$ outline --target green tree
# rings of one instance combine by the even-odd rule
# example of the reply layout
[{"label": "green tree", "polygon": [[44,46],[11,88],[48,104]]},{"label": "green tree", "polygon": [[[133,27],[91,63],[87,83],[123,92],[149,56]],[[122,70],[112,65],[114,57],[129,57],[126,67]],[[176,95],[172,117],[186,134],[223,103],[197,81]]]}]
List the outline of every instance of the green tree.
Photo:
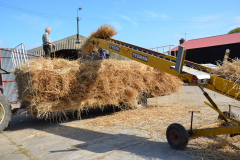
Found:
[{"label": "green tree", "polygon": [[228,34],[240,32],[240,27],[238,27],[234,29],[229,32],[228,33]]}]

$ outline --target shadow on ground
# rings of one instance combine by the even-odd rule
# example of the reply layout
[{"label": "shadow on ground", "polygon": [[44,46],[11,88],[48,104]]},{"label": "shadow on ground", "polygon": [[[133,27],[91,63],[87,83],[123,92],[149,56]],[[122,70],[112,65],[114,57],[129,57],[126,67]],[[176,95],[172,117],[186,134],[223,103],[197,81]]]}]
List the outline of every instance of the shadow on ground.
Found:
[{"label": "shadow on ground", "polygon": [[[9,126],[6,130],[6,134],[13,132],[19,133],[23,130],[28,129],[27,133],[34,134],[31,132],[42,131],[46,134],[41,139],[33,138],[25,140],[30,150],[35,157],[40,159],[44,159],[48,157],[71,159],[75,154],[79,158],[86,156],[85,159],[93,159],[101,155],[107,156],[109,159],[117,157],[120,159],[124,159],[130,155],[130,159],[140,157],[143,159],[193,159],[197,158],[210,159],[225,154],[230,156],[223,156],[223,158],[234,156],[230,153],[226,153],[216,151],[212,154],[206,154],[206,149],[201,149],[193,148],[194,143],[189,145],[182,151],[178,151],[171,148],[165,140],[160,138],[155,141],[140,135],[141,132],[134,129],[125,129],[124,131],[114,130],[112,132],[106,132],[105,130],[95,131],[74,126],[90,118],[108,115],[114,113],[112,108],[106,108],[103,112],[99,109],[95,110],[90,110],[88,114],[82,114],[82,119],[73,118],[71,114],[68,117],[69,121],[63,123],[48,121],[41,119],[37,119],[36,117],[21,115],[12,116],[12,120]],[[46,149],[42,152],[40,157],[30,149],[40,144],[38,143],[46,143]],[[71,127],[67,124],[71,124]],[[95,155],[95,157],[91,156]]]},{"label": "shadow on ground", "polygon": [[[12,116],[12,120],[9,125],[9,127],[4,131],[9,132],[17,131],[16,132],[27,129],[32,129],[49,133],[53,135],[51,139],[55,137],[65,137],[63,138],[74,140],[74,143],[70,143],[70,148],[58,149],[60,144],[56,147],[52,146],[51,148],[47,150],[48,154],[52,155],[60,153],[64,154],[65,156],[69,154],[69,156],[74,152],[78,152],[83,153],[87,151],[92,153],[103,154],[116,154],[116,151],[124,151],[143,158],[156,158],[165,159],[170,156],[174,159],[174,157],[177,159],[176,150],[171,149],[167,142],[153,141],[139,135],[134,129],[130,129],[123,133],[117,131],[113,131],[113,133],[108,133],[79,128],[79,127],[66,126],[63,124],[70,123],[75,123],[83,121],[87,119],[96,117],[103,116],[114,113],[112,108],[107,108],[102,112],[100,109],[96,110],[90,110],[88,114],[82,114],[82,118],[83,119],[79,120],[71,115],[68,116],[69,122],[60,123],[47,121],[42,119],[37,119],[34,115],[34,117],[29,116],[21,115]],[[187,155],[183,154],[183,158],[192,159]],[[51,142],[46,138],[41,140],[43,144],[43,141],[49,141],[47,144]],[[122,157],[124,160],[124,155]]]}]

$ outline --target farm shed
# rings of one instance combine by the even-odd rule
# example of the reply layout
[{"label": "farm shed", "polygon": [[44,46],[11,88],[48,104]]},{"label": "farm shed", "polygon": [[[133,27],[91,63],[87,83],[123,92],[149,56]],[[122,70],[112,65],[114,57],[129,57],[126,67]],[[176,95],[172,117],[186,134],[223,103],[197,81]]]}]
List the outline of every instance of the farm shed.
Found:
[{"label": "farm shed", "polygon": [[[79,42],[81,43],[76,43],[77,41],[77,34],[54,42],[52,42],[56,44],[55,52],[55,56],[58,57],[70,59],[74,59],[81,58],[88,59],[88,57],[86,57],[82,54],[78,52],[81,47],[86,39],[86,37],[79,35]],[[28,50],[28,52],[31,52],[38,55],[43,56],[45,55],[43,48],[43,46],[41,46],[36,48]],[[110,59],[114,59],[121,60],[127,59],[127,58],[120,56],[113,52],[109,52],[107,49],[107,54]],[[96,60],[97,59],[101,59],[101,57],[95,57],[92,59]],[[52,48],[51,52],[54,53],[54,49]]]},{"label": "farm shed", "polygon": [[[223,61],[224,56],[226,49],[230,49],[230,58],[233,59],[237,57],[240,58],[240,33],[231,33],[233,34],[228,34],[222,35],[203,38],[190,40],[185,42],[182,38],[180,41],[180,45],[185,47],[187,51],[186,56],[186,60],[188,60],[196,63],[203,64],[209,63],[216,64],[216,61],[220,60]],[[177,54],[178,46],[171,50],[171,55],[174,55],[174,49],[175,49]]]},{"label": "farm shed", "polygon": [[[52,43],[56,44],[55,52],[55,56],[58,57],[73,59],[77,59],[78,57],[78,52],[77,54],[78,49],[82,46],[86,37],[79,35],[79,41],[77,39],[77,34],[69,37],[67,37],[62,39],[54,42]],[[32,52],[36,54],[41,56],[45,56],[45,53],[42,46],[36,48],[28,50],[28,52]],[[54,48],[52,47],[51,53],[53,54],[54,52]],[[81,42],[79,43],[75,43],[77,42]]]},{"label": "farm shed", "polygon": [[[4,74],[0,75],[0,89],[1,93],[3,93],[10,102],[16,102],[18,101],[17,96],[18,98],[17,87],[15,80],[15,76],[12,72],[14,68],[13,66],[12,59],[11,55],[12,49],[0,48],[0,65],[1,69],[2,69],[6,71],[10,73],[8,74]],[[30,52],[29,53],[28,51],[27,56],[28,59],[39,58],[40,56]]]}]

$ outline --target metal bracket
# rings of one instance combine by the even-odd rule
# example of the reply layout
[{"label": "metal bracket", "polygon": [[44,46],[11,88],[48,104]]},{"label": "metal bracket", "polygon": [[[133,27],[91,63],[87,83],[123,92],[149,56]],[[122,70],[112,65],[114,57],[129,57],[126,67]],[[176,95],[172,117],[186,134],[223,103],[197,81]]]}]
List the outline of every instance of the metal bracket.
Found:
[{"label": "metal bracket", "polygon": [[179,46],[178,51],[176,63],[175,67],[175,71],[178,71],[176,72],[181,73],[182,72],[182,68],[184,63],[186,52],[185,51],[185,47],[183,46]]},{"label": "metal bracket", "polygon": [[99,41],[96,41],[96,43],[93,39],[92,44],[95,45],[95,44],[98,45],[99,43]]},{"label": "metal bracket", "polygon": [[0,69],[0,74],[9,74],[11,73],[3,69]]}]

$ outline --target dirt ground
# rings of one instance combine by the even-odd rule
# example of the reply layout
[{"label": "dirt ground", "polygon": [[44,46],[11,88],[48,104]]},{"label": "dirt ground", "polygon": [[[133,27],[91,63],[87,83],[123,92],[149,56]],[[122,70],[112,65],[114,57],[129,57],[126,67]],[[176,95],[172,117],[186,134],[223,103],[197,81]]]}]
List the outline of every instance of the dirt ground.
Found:
[{"label": "dirt ground", "polygon": [[[68,122],[61,123],[54,121],[50,121],[40,120],[33,116],[29,115],[18,115],[12,116],[12,120],[8,127],[0,136],[0,159],[105,159],[103,160],[112,159],[240,159],[240,136],[236,136],[232,138],[225,136],[203,137],[189,140],[188,146],[184,150],[180,151],[175,150],[170,147],[167,142],[165,133],[168,126],[173,123],[181,123],[186,129],[190,129],[190,121],[191,115],[188,111],[200,111],[200,113],[194,113],[193,124],[194,128],[217,122],[218,114],[209,107],[204,104],[206,100],[201,91],[197,86],[184,86],[180,95],[176,94],[156,98],[148,99],[148,107],[134,110],[114,111],[110,108],[103,111],[99,110],[95,110],[91,111],[87,114],[82,114],[82,119],[79,120],[71,115],[68,116]],[[220,108],[222,110],[228,110],[228,104],[237,104],[231,99],[208,90],[206,90]],[[231,109],[239,116],[240,112],[238,108]]]}]

